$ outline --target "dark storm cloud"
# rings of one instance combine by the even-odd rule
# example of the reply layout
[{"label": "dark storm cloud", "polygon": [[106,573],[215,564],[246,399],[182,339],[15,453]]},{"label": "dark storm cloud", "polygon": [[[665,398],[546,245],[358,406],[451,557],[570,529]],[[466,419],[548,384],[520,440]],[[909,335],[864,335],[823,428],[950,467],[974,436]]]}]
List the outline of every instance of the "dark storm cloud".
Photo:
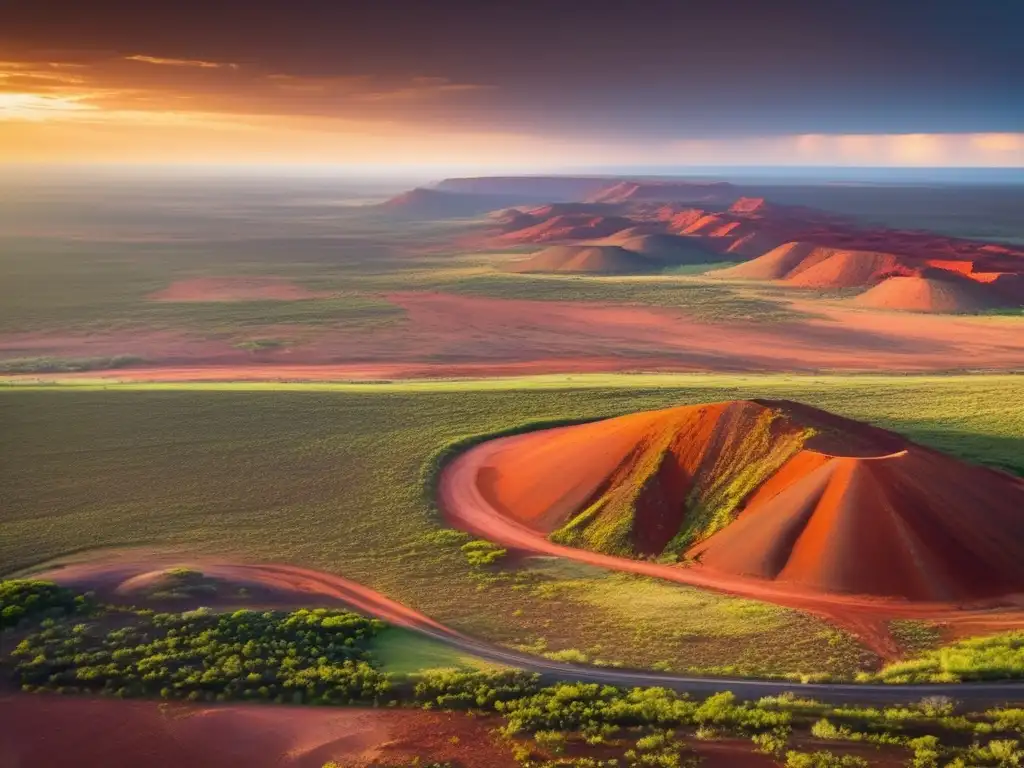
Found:
[{"label": "dark storm cloud", "polygon": [[[162,61],[221,63],[297,79],[366,78],[387,83],[436,82],[474,89],[460,98],[426,102],[411,113],[428,123],[597,136],[736,136],[781,133],[865,133],[1015,131],[1024,130],[1023,46],[1024,2],[949,2],[746,2],[742,3],[630,2],[452,2],[421,0],[361,3],[332,0],[144,3],[107,0],[30,0],[0,5],[0,45],[15,55],[88,61],[97,57],[132,56]],[[331,110],[331,102],[320,102],[316,110]]]}]

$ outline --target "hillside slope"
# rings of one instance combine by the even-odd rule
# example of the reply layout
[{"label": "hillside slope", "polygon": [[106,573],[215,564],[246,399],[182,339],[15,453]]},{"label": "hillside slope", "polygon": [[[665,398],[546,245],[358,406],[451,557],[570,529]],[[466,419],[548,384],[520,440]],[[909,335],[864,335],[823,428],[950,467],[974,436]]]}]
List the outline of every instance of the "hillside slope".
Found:
[{"label": "hillside slope", "polygon": [[698,566],[740,576],[791,582],[812,590],[869,594],[918,600],[978,599],[1024,591],[1024,481],[964,463],[879,429],[788,401],[736,401],[639,413],[578,426],[538,432],[502,451],[478,475],[481,494],[503,514],[564,544],[627,557],[681,557]]}]

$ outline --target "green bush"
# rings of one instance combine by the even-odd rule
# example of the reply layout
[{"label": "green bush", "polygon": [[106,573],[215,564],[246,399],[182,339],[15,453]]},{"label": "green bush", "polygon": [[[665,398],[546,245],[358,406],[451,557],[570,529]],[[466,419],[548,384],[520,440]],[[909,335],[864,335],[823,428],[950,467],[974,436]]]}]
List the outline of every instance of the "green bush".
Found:
[{"label": "green bush", "polygon": [[868,762],[863,758],[851,755],[838,755],[828,751],[817,751],[812,753],[789,751],[786,755],[786,768],[867,768]]},{"label": "green bush", "polygon": [[778,728],[770,731],[754,734],[751,738],[754,745],[755,751],[772,756],[776,758],[781,758],[785,752],[787,747],[790,733],[790,729],[786,728]]},{"label": "green bush", "polygon": [[560,755],[564,753],[568,740],[566,735],[559,731],[537,731],[534,735],[534,740],[539,748],[554,755]]},{"label": "green bush", "polygon": [[219,698],[288,701],[298,703],[329,703],[374,702],[386,697],[392,686],[387,676],[372,666],[365,647],[384,624],[349,612],[320,609],[295,611],[290,613],[243,611],[219,615],[202,609],[178,614],[130,614],[131,621],[115,629],[84,626],[53,626],[27,637],[13,652],[18,683],[51,689],[70,685],[84,690],[125,696],[152,695],[201,701]]},{"label": "green bush", "polygon": [[485,540],[473,540],[461,546],[461,550],[465,556],[467,561],[471,566],[479,568],[491,565],[499,561],[507,555],[507,550],[502,548],[497,545]]},{"label": "green bush", "polygon": [[41,617],[69,615],[87,610],[91,607],[91,601],[88,596],[76,594],[70,590],[47,581],[15,579],[0,581],[0,630],[16,626],[24,620]]},{"label": "green bush", "polygon": [[1019,630],[985,637],[969,638],[939,649],[927,651],[915,658],[888,665],[875,675],[861,675],[860,679],[896,683],[958,682],[968,680],[1005,679],[1024,679],[1024,632]]}]

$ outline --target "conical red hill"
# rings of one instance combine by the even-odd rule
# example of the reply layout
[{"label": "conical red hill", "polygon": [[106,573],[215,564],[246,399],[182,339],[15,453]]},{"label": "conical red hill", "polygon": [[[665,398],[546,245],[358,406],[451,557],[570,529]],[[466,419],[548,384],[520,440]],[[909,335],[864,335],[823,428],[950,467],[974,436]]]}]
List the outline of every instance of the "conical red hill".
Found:
[{"label": "conical red hill", "polygon": [[846,592],[919,600],[968,600],[1024,593],[1024,481],[995,471],[971,465],[908,441],[898,435],[799,404],[782,401],[737,401],[640,413],[578,426],[538,432],[518,439],[496,452],[477,477],[481,493],[499,512],[562,543],[623,556],[684,555],[706,568],[739,576],[776,580],[823,592]]}]

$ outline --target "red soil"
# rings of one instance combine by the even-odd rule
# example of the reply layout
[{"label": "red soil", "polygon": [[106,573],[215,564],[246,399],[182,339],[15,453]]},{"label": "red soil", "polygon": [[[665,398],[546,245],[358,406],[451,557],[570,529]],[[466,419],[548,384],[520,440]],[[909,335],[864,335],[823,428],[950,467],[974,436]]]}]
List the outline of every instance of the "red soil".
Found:
[{"label": "red soil", "polygon": [[[761,401],[678,408],[637,414],[574,427],[538,432],[501,452],[479,470],[477,482],[485,502],[512,520],[541,534],[549,534],[586,509],[609,509],[620,492],[630,495],[632,547],[639,553],[658,554],[679,530],[686,511],[761,465],[766,474],[747,499],[737,519],[688,550],[703,567],[736,576],[781,580],[815,591],[866,594],[925,601],[974,600],[1024,592],[1024,574],[1018,566],[1024,556],[1024,482],[998,472],[969,465],[877,429],[793,403]],[[770,424],[770,440],[777,449],[760,443],[769,408],[784,414]],[[800,435],[807,426],[819,432],[804,443]],[[652,460],[659,467],[653,475],[645,474]]]},{"label": "red soil", "polygon": [[[104,375],[124,380],[224,380],[233,377],[272,380],[432,377],[604,371],[705,371],[748,372],[1024,370],[1024,339],[1018,318],[981,318],[907,313],[895,324],[891,314],[808,300],[793,302],[793,307],[809,316],[784,323],[707,321],[675,309],[576,302],[514,300],[412,291],[386,297],[405,311],[406,322],[374,329],[323,328],[272,326],[260,330],[268,335],[292,339],[289,347],[252,354],[234,346],[235,338],[208,339],[179,332],[127,330],[85,334],[24,333],[0,335],[0,357],[110,357],[129,353],[144,358],[145,363]],[[94,370],[81,375],[87,379],[102,375]]]},{"label": "red soil", "polygon": [[98,766],[105,768],[183,768],[319,768],[331,760],[350,768],[374,765],[410,764],[415,758],[425,761],[456,761],[463,765],[515,768],[509,749],[498,746],[487,729],[495,723],[461,714],[406,710],[327,708],[268,705],[203,705],[117,700],[37,694],[0,697],[0,718],[5,736],[0,742],[0,765],[15,768],[37,766],[52,768]]},{"label": "red soil", "polygon": [[502,243],[510,244],[519,243],[541,243],[557,241],[597,239],[611,235],[636,223],[629,219],[615,216],[596,216],[588,214],[561,214],[543,220],[524,228],[508,231],[498,236],[497,240]]},{"label": "red soil", "polygon": [[224,302],[273,300],[280,301],[288,301],[321,298],[332,295],[328,292],[316,292],[303,288],[288,280],[276,277],[214,277],[196,278],[177,281],[161,291],[150,295],[151,300],[163,302]]},{"label": "red soil", "polygon": [[990,284],[965,277],[959,277],[957,273],[932,270],[931,274],[912,276],[896,276],[887,279],[852,300],[855,305],[866,307],[932,313],[972,313],[1009,305]]}]

